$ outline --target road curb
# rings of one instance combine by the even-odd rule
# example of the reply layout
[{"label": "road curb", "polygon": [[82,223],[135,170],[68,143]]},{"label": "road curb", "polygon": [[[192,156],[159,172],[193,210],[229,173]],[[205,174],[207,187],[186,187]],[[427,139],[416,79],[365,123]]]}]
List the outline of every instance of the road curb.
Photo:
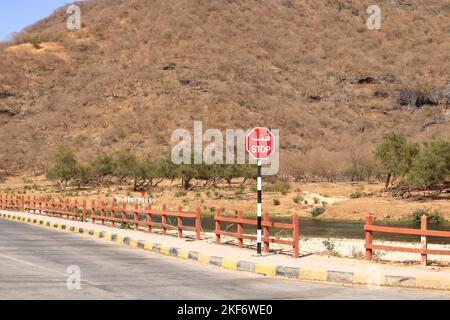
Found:
[{"label": "road curb", "polygon": [[249,272],[269,276],[303,280],[347,284],[366,285],[372,287],[394,287],[422,289],[450,290],[450,279],[424,276],[410,277],[380,273],[349,272],[326,269],[322,268],[292,267],[261,264],[239,260],[233,260],[217,256],[212,256],[205,254],[180,248],[167,246],[163,244],[150,242],[121,236],[117,234],[108,232],[101,232],[87,228],[82,228],[70,225],[66,223],[53,223],[40,218],[27,218],[10,213],[1,213],[0,218],[13,221],[52,228],[89,236],[98,239],[102,239],[125,245],[135,249],[140,249],[178,258],[186,260],[191,260],[200,263],[216,267],[232,270]]}]

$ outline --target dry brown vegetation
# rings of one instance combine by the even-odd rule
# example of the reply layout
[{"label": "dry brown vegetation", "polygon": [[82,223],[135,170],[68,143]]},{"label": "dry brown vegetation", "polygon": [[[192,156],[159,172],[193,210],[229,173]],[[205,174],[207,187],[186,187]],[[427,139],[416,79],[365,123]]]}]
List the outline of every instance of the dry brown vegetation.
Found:
[{"label": "dry brown vegetation", "polygon": [[[265,182],[263,196],[263,208],[273,216],[290,216],[295,213],[302,217],[311,217],[313,209],[325,206],[325,211],[317,218],[322,219],[363,220],[368,213],[372,213],[377,220],[395,221],[400,220],[407,220],[414,210],[428,208],[439,211],[445,220],[450,221],[450,193],[443,194],[437,199],[432,199],[425,197],[420,197],[420,193],[408,199],[399,199],[384,191],[384,183],[375,183],[369,184],[360,182],[316,183],[307,184],[292,182],[287,187],[267,189],[270,185]],[[230,214],[235,214],[236,210],[242,210],[247,214],[255,213],[256,199],[255,183],[250,181],[241,187],[241,180],[235,180],[231,186],[223,184],[213,187],[198,187],[188,192],[179,187],[182,181],[176,181],[171,185],[170,181],[165,181],[146,194],[153,198],[153,206],[158,207],[166,204],[174,210],[181,205],[187,210],[194,210],[197,206],[201,207],[203,214],[214,214],[216,208],[221,208]],[[0,186],[0,193],[30,196],[48,196],[94,200],[103,200],[111,202],[114,197],[142,197],[141,192],[133,192],[129,185],[114,185],[106,187],[98,187],[68,188],[63,192],[44,176],[30,177],[8,177]],[[362,193],[361,197],[355,198],[351,196],[356,193]]]},{"label": "dry brown vegetation", "polygon": [[[0,46],[0,165],[6,170],[40,173],[52,159],[52,154],[61,143],[74,149],[81,160],[88,161],[97,153],[125,150],[157,157],[168,150],[171,131],[178,127],[191,128],[194,120],[202,120],[205,128],[248,128],[259,124],[281,129],[282,171],[295,174],[333,175],[354,163],[371,162],[373,148],[387,131],[402,131],[417,142],[435,135],[446,138],[450,136],[450,57],[450,7],[441,0],[379,1],[383,16],[381,32],[366,29],[366,7],[374,1],[314,0],[301,1],[269,0],[265,1],[203,0],[97,0],[82,2],[82,30],[68,31],[65,27],[65,7],[13,37],[11,43]],[[437,99],[423,99],[436,94]]]}]

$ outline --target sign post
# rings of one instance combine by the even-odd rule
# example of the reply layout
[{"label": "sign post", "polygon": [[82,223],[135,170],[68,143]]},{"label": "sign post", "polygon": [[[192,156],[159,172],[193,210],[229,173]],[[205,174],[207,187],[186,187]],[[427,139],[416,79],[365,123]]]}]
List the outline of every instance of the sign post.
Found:
[{"label": "sign post", "polygon": [[262,240],[262,160],[268,159],[272,155],[275,150],[275,138],[268,128],[261,127],[256,127],[247,135],[246,140],[246,147],[247,151],[253,158],[257,160],[258,171],[257,184],[257,254],[261,256]]}]

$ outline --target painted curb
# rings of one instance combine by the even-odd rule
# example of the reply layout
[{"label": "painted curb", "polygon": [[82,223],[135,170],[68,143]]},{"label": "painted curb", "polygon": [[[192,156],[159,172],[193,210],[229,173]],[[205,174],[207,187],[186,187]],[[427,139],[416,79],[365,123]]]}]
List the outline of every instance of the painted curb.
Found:
[{"label": "painted curb", "polygon": [[335,283],[365,285],[372,287],[378,286],[423,289],[450,290],[450,279],[445,278],[421,276],[415,277],[408,277],[381,273],[376,275],[372,273],[359,273],[339,271],[317,268],[309,268],[303,267],[299,268],[261,264],[245,261],[238,261],[216,256],[211,256],[197,252],[156,243],[124,237],[114,233],[96,231],[91,229],[72,226],[68,224],[53,223],[39,218],[27,218],[15,215],[11,213],[1,213],[0,218],[13,221],[47,227],[90,236],[97,239],[102,239],[131,247],[137,249],[141,249],[186,260],[190,260],[207,265],[231,270],[255,273],[270,276],[294,279]]}]

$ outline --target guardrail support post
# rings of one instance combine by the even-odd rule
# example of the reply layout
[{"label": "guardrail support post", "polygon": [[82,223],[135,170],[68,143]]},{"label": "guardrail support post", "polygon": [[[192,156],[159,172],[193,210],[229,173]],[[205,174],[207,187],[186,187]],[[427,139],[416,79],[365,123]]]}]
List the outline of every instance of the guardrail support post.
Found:
[{"label": "guardrail support post", "polygon": [[122,205],[122,213],[121,217],[124,228],[128,226],[126,225],[127,215],[127,204],[124,202]]},{"label": "guardrail support post", "polygon": [[139,222],[138,203],[136,202],[134,206],[134,213],[133,211],[134,217],[134,228],[136,232],[139,228]]},{"label": "guardrail support post", "polygon": [[[424,235],[422,235],[421,238],[422,251],[423,249],[424,251],[421,255],[421,261],[422,265],[427,266],[427,252],[426,254],[427,246],[427,237]],[[427,216],[425,215],[424,214],[421,218],[421,230],[425,232],[427,229]]]},{"label": "guardrail support post", "polygon": [[111,205],[111,214],[110,212],[111,223],[112,227],[115,227],[116,209],[115,211],[116,205],[116,203],[114,199],[113,198]]},{"label": "guardrail support post", "polygon": [[91,223],[95,224],[96,209],[95,204],[95,200],[92,200],[91,205]]},{"label": "guardrail support post", "polygon": [[104,225],[105,225],[105,203],[103,200],[101,203],[101,224]]},{"label": "guardrail support post", "polygon": [[86,214],[87,216],[86,207],[86,200],[83,200],[82,207],[82,221],[85,222],[86,222]]},{"label": "guardrail support post", "polygon": [[67,216],[67,220],[73,220],[74,218],[74,216],[71,217],[70,212],[70,199],[66,198],[65,205],[65,209],[67,213],[66,218]]},{"label": "guardrail support post", "polygon": [[182,217],[180,216],[182,213],[182,208],[180,205],[178,208],[177,224],[178,234],[178,238],[182,238],[182,224],[183,226]]},{"label": "guardrail support post", "polygon": [[59,197],[58,202],[57,210],[60,211],[59,216],[61,219],[62,217],[62,216],[61,212],[63,208],[63,201],[61,197],[60,199]]},{"label": "guardrail support post", "polygon": [[195,223],[196,231],[196,240],[201,240],[201,212],[200,207],[197,207],[196,210],[196,219]]},{"label": "guardrail support post", "polygon": [[243,212],[241,211],[239,211],[237,216],[238,220],[237,227],[238,243],[238,247],[241,248],[243,248],[244,244],[243,239],[243,224],[240,222],[239,222],[242,218],[243,220]]},{"label": "guardrail support post", "polygon": [[220,244],[221,234],[220,236],[221,227],[221,223],[218,219],[220,216],[220,208],[216,208],[215,221],[215,233],[216,237],[215,238],[215,242],[216,244]]},{"label": "guardrail support post", "polygon": [[292,229],[293,249],[293,256],[294,258],[298,258],[299,256],[299,225],[298,214],[296,213],[295,212],[292,218],[293,229]]},{"label": "guardrail support post", "polygon": [[[264,253],[269,253],[270,249],[270,244],[269,240],[270,234],[269,227],[265,225],[263,227],[263,233]],[[264,212],[263,215],[263,222],[269,222],[269,216],[267,212]]]},{"label": "guardrail support post", "polygon": [[[373,250],[370,246],[372,245],[373,239],[373,235],[371,230],[365,230],[365,246],[366,248],[365,259],[371,261],[373,257]],[[365,226],[366,228],[372,226],[373,222],[373,216],[370,214],[369,213],[366,217],[365,222]]]},{"label": "guardrail support post", "polygon": [[147,231],[150,232],[152,231],[152,209],[151,205],[148,206],[147,219]]},{"label": "guardrail support post", "polygon": [[78,209],[79,211],[79,206],[78,199],[75,199],[74,202],[74,211],[75,213],[74,218],[77,222],[78,220],[79,214]]},{"label": "guardrail support post", "polygon": [[167,223],[166,206],[167,205],[163,205],[162,212],[162,234],[165,235],[166,235],[167,229],[166,227]]}]

